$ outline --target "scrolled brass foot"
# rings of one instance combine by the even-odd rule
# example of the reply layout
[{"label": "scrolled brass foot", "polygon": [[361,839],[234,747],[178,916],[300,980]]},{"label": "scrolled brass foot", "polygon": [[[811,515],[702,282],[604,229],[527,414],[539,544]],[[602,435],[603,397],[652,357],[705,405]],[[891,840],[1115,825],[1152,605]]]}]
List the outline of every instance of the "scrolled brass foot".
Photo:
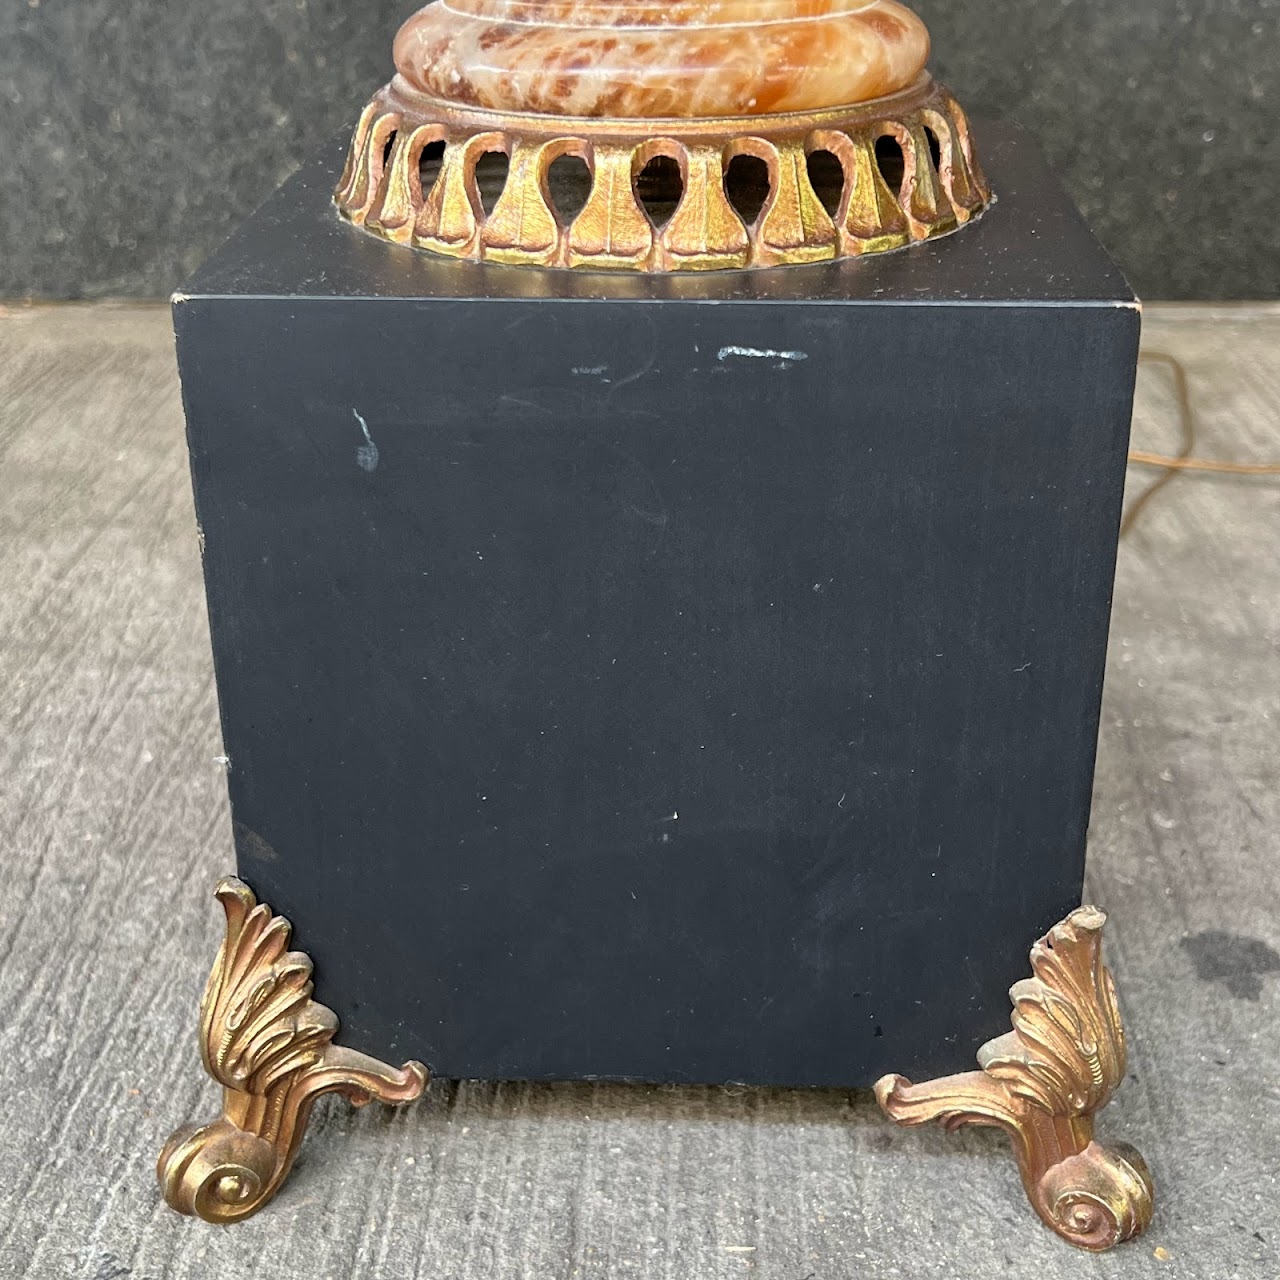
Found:
[{"label": "scrolled brass foot", "polygon": [[915,1085],[898,1075],[885,1075],[874,1088],[883,1111],[899,1124],[916,1125],[939,1119],[948,1131],[969,1124],[999,1127],[1010,1135],[1026,1192],[1040,1218],[1062,1238],[1081,1248],[1100,1252],[1142,1232],[1150,1223],[1153,1207],[1153,1182],[1141,1155],[1126,1145],[1103,1146],[1093,1140],[1094,1116],[1108,1101],[1126,1071],[1125,1041],[1112,979],[1101,958],[1101,933],[1106,916],[1096,908],[1082,906],[1031,947],[1033,977],[1016,983],[1010,993],[1013,1002],[1012,1031],[983,1045],[978,1055],[980,1069]]},{"label": "scrolled brass foot", "polygon": [[200,1045],[205,1069],[223,1088],[223,1115],[207,1125],[182,1127],[170,1137],[159,1157],[157,1173],[166,1202],[177,1211],[216,1223],[230,1223],[249,1217],[273,1198],[291,1168],[315,1099],[326,1092],[341,1092],[356,1106],[374,1100],[397,1105],[420,1097],[429,1078],[426,1068],[412,1060],[398,1070],[368,1056],[331,1044],[339,1023],[332,1011],[312,1000],[311,960],[304,954],[288,950],[291,925],[258,902],[250,889],[235,878],[225,878],[215,892],[226,913],[226,934],[201,1002]]}]

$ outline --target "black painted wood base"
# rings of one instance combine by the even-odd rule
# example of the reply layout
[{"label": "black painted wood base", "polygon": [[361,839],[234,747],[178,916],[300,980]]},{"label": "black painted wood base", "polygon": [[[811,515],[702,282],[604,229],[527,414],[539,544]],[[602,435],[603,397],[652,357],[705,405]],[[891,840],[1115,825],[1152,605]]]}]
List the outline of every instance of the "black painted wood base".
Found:
[{"label": "black painted wood base", "polygon": [[316,964],[316,996],[342,1018],[344,1043],[390,1062],[417,1057],[441,1077],[588,1078],[866,1085],[888,1070],[923,1078],[968,1068],[977,1045],[1008,1028],[1008,986],[1026,973],[1027,944],[1078,904],[1139,321],[1131,294],[1023,137],[991,124],[976,133],[999,203],[973,228],[892,256],[825,266],[677,278],[609,277],[456,264],[387,246],[339,222],[329,204],[341,143],[296,175],[189,284],[174,305],[241,876],[296,926]]}]

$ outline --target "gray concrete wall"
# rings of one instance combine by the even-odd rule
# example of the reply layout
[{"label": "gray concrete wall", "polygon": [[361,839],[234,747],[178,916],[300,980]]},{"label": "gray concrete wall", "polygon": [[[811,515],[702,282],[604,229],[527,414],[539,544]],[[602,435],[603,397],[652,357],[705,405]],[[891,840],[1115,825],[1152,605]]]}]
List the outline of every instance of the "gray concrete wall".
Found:
[{"label": "gray concrete wall", "polygon": [[[389,74],[389,40],[413,0],[10,0],[0,8],[0,296],[164,296],[312,148],[354,118],[368,93]],[[1032,131],[1139,292],[1149,298],[1280,298],[1280,261],[1275,212],[1280,200],[1280,0],[933,0],[917,1],[934,34],[935,66],[973,114],[1010,115]]]}]

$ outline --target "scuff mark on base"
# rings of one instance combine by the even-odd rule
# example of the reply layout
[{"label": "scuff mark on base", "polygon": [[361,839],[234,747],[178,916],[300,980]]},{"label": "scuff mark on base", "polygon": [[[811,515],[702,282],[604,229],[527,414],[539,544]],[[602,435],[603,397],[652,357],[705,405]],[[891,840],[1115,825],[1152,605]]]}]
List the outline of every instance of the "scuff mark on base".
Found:
[{"label": "scuff mark on base", "polygon": [[375,471],[378,465],[380,456],[378,448],[371,436],[367,423],[357,410],[353,407],[352,412],[363,433],[365,442],[356,449],[356,460],[358,465],[369,474]]},{"label": "scuff mark on base", "polygon": [[752,359],[767,359],[779,361],[783,367],[808,359],[808,352],[796,350],[763,349],[733,345],[719,348],[717,359],[722,362],[732,357]]}]

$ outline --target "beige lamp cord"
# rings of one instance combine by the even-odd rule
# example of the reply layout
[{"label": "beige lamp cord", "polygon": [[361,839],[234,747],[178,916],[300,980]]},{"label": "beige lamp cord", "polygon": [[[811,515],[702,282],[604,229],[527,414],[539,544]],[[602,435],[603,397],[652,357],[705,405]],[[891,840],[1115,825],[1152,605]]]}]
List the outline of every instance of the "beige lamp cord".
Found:
[{"label": "beige lamp cord", "polygon": [[1128,459],[1129,464],[1158,467],[1165,473],[1132,502],[1121,523],[1120,536],[1125,536],[1132,528],[1142,510],[1156,493],[1172,480],[1179,472],[1187,471],[1248,476],[1280,475],[1280,462],[1246,463],[1192,456],[1196,435],[1196,418],[1190,399],[1187,376],[1183,365],[1177,358],[1163,352],[1153,350],[1140,353],[1139,362],[1163,364],[1170,368],[1181,430],[1182,442],[1177,455],[1166,455],[1139,449],[1129,450]]}]

